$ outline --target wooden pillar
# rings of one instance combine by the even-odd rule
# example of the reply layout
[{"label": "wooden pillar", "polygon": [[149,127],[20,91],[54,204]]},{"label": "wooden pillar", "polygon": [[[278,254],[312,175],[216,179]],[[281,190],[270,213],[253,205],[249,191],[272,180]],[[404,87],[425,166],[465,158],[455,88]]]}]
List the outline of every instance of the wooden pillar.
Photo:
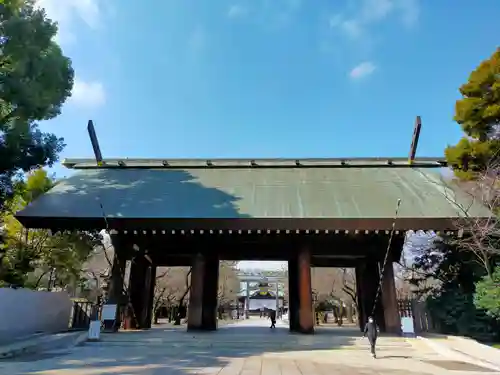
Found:
[{"label": "wooden pillar", "polygon": [[215,256],[212,255],[205,258],[205,265],[203,285],[203,292],[202,325],[202,329],[208,331],[212,331],[217,329],[218,286],[219,268],[219,259]]},{"label": "wooden pillar", "polygon": [[393,261],[388,261],[383,272],[382,297],[382,303],[384,311],[385,324],[386,332],[393,334],[401,334],[401,324],[398,307],[394,276]]},{"label": "wooden pillar", "polygon": [[151,272],[150,266],[146,258],[141,253],[133,259],[130,272],[129,293],[130,298],[125,315],[125,329],[143,329],[148,328],[147,320],[149,301],[149,291],[151,287]]},{"label": "wooden pillar", "polygon": [[364,264],[359,264],[361,265],[356,266],[355,271],[356,281],[357,305],[358,323],[361,331],[363,331],[367,320],[364,294],[363,291],[363,278]]},{"label": "wooden pillar", "polygon": [[298,269],[299,301],[299,322],[298,331],[305,334],[314,333],[314,318],[312,308],[312,299],[311,276],[311,257],[310,250],[306,247],[304,247],[299,250],[298,259]]},{"label": "wooden pillar", "polygon": [[188,320],[187,330],[202,330],[203,294],[203,287],[205,267],[205,259],[201,254],[197,254],[192,261],[191,272],[191,284],[189,297]]},{"label": "wooden pillar", "polygon": [[372,259],[368,259],[365,264],[364,271],[362,277],[362,291],[364,303],[364,309],[366,318],[373,314],[373,317],[382,332],[385,332],[385,321],[381,295],[379,294],[375,307],[375,311],[373,313],[373,308],[380,279],[379,268],[378,262]]},{"label": "wooden pillar", "polygon": [[298,284],[298,263],[296,258],[293,258],[288,261],[288,274],[289,292],[288,311],[290,332],[298,332],[299,322],[298,320],[299,316],[299,300],[300,298]]},{"label": "wooden pillar", "polygon": [[217,257],[212,255],[205,257],[199,253],[193,260],[191,276],[191,284],[188,315],[188,330],[200,330],[209,331],[217,329],[217,301],[219,261]]},{"label": "wooden pillar", "polygon": [[109,283],[107,303],[108,304],[117,306],[115,321],[104,321],[104,329],[108,331],[116,331],[120,328],[122,311],[126,305],[126,299],[124,293],[124,283],[125,271],[128,253],[128,251],[125,238],[119,235],[112,235],[111,240],[113,245],[114,251],[113,263],[111,267],[111,273]]},{"label": "wooden pillar", "polygon": [[156,264],[150,264],[147,271],[146,284],[146,288],[145,292],[147,293],[146,298],[144,305],[145,310],[143,316],[145,317],[144,328],[149,329],[151,328],[153,313],[154,293],[156,281]]}]

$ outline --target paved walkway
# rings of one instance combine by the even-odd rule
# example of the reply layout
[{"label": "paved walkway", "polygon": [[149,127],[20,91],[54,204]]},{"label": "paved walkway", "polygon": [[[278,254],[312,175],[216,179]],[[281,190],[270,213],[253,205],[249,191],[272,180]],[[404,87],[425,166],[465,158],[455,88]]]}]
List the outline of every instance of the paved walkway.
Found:
[{"label": "paved walkway", "polygon": [[276,330],[269,330],[269,320],[251,319],[232,325],[226,325],[214,333],[187,333],[183,329],[159,326],[149,331],[120,333],[103,335],[101,341],[72,349],[66,352],[49,352],[21,359],[0,362],[0,375],[32,374],[45,375],[102,375],[115,374],[160,375],[209,374],[226,375],[328,375],[337,374],[362,375],[376,375],[469,374],[485,374],[486,370],[444,358],[431,350],[420,340],[406,340],[402,338],[380,337],[378,353],[379,359],[370,358],[367,341],[359,339],[359,331],[355,329],[329,328],[320,329],[312,336],[290,334],[286,325],[279,321]]},{"label": "paved walkway", "polygon": [[480,343],[472,339],[456,336],[434,335],[428,335],[424,338],[422,338],[430,348],[433,348],[434,350],[442,355],[459,360],[470,362],[480,366],[487,367],[500,371],[500,350]]}]

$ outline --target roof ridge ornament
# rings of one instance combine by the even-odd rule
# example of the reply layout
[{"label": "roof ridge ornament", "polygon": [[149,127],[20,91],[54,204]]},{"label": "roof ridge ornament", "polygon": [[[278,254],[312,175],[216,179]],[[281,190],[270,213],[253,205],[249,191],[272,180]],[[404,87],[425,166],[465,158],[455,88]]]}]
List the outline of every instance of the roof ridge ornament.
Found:
[{"label": "roof ridge ornament", "polygon": [[89,119],[87,128],[90,139],[93,149],[95,157],[96,162],[98,166],[101,166],[105,164],[103,161],[102,155],[99,144],[97,136],[94,125],[92,120],[90,120]]},{"label": "roof ridge ornament", "polygon": [[417,115],[415,122],[414,128],[410,150],[408,160],[409,164],[413,164],[414,163],[417,150],[420,133],[422,124],[421,121],[421,117]]}]

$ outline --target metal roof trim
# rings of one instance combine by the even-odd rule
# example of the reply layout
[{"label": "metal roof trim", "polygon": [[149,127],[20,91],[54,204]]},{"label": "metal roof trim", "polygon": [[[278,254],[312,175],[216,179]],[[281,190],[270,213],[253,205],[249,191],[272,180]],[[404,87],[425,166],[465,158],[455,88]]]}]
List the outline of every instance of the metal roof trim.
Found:
[{"label": "metal roof trim", "polygon": [[66,168],[75,169],[116,168],[137,168],[154,169],[161,168],[170,169],[199,168],[208,169],[212,168],[216,169],[227,168],[329,168],[352,167],[425,167],[433,168],[446,167],[447,163],[443,158],[433,157],[428,157],[418,158],[411,162],[406,157],[374,157],[372,158],[316,158],[250,159],[157,159],[125,158],[116,158],[104,159],[99,165],[95,159],[64,159],[62,163]]}]

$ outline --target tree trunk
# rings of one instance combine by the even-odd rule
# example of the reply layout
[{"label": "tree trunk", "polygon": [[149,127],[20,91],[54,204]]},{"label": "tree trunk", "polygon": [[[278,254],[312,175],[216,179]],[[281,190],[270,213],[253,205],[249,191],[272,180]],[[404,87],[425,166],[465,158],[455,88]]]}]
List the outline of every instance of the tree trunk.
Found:
[{"label": "tree trunk", "polygon": [[190,285],[189,281],[190,275],[192,271],[192,267],[186,275],[185,282],[186,288],[184,293],[180,299],[178,303],[178,305],[175,312],[175,318],[174,325],[180,325],[181,323],[181,311],[183,306],[183,302],[187,295],[190,291]]},{"label": "tree trunk", "polygon": [[174,309],[174,314],[175,318],[174,321],[174,325],[180,325],[181,323],[181,316],[180,312],[182,304],[182,300]]},{"label": "tree trunk", "polygon": [[352,304],[349,304],[347,310],[347,317],[349,322],[352,323],[354,322],[353,313],[353,308]]},{"label": "tree trunk", "polygon": [[158,318],[159,320],[158,316],[160,311],[158,308],[154,308],[156,309],[153,309],[153,324],[157,325],[158,323]]},{"label": "tree trunk", "polygon": [[339,308],[339,314],[337,322],[338,326],[342,326],[343,324],[343,317],[344,313],[343,304],[341,301]]}]

